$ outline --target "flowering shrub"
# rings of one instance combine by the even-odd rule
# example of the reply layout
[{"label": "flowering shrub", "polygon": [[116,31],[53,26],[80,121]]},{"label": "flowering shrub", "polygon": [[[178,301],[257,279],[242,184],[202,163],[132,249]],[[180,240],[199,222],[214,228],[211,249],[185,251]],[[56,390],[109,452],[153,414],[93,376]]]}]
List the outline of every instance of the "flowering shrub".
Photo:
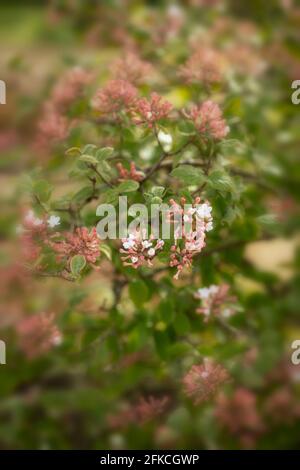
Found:
[{"label": "flowering shrub", "polygon": [[[174,4],[167,2],[82,2],[54,1],[36,12],[43,28],[35,28],[23,58],[16,49],[7,62],[0,58],[11,93],[0,137],[0,146],[5,155],[1,164],[4,199],[0,220],[1,234],[1,339],[6,341],[9,354],[7,365],[1,367],[1,411],[6,420],[0,425],[1,448],[171,448],[175,449],[296,448],[299,441],[299,366],[290,363],[290,345],[298,336],[299,283],[298,222],[299,176],[297,153],[299,147],[298,110],[289,100],[290,81],[299,71],[299,8],[280,0],[250,2],[191,0]],[[68,44],[68,50],[60,52],[60,41]],[[31,65],[37,60],[39,73]],[[274,15],[276,28],[269,25]]]}]

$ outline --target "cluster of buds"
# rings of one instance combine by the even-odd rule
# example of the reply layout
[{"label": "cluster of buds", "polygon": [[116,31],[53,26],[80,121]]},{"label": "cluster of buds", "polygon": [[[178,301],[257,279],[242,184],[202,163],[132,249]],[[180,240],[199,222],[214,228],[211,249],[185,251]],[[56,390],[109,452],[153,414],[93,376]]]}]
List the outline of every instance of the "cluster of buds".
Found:
[{"label": "cluster of buds", "polygon": [[136,404],[128,406],[121,410],[117,413],[113,415],[108,416],[108,422],[111,428],[116,429],[124,428],[124,426],[128,426],[130,424],[140,424],[142,425],[154,419],[164,413],[169,400],[167,396],[160,398],[156,398],[150,395],[146,398],[144,397],[140,397]]},{"label": "cluster of buds", "polygon": [[136,53],[132,51],[128,51],[123,58],[122,56],[113,62],[111,69],[113,74],[116,79],[121,80],[127,81],[136,86],[146,83],[154,72],[152,64],[141,59]]},{"label": "cluster of buds", "polygon": [[42,114],[37,125],[37,132],[36,147],[39,149],[46,149],[49,143],[56,144],[61,142],[67,138],[73,123],[64,115],[75,100],[81,96],[85,87],[92,80],[92,75],[85,70],[79,67],[75,67],[66,73],[55,86],[50,97],[43,106]]},{"label": "cluster of buds", "polygon": [[144,238],[141,230],[136,230],[135,232],[130,234],[127,238],[122,238],[122,248],[120,248],[121,258],[125,266],[130,266],[136,269],[146,263],[151,267],[153,265],[152,262],[157,253],[162,249],[164,245],[164,241],[160,239],[155,241],[153,236],[151,234],[148,240]]},{"label": "cluster of buds", "polygon": [[171,246],[170,267],[176,267],[177,271],[174,277],[176,280],[185,267],[191,267],[193,258],[202,251],[205,246],[206,231],[207,232],[213,229],[212,218],[212,208],[207,201],[202,203],[200,197],[196,197],[192,205],[186,205],[186,199],[182,197],[179,204],[172,199],[170,201],[171,208],[169,217],[173,218],[175,226],[174,231],[175,244]]},{"label": "cluster of buds", "polygon": [[207,100],[200,105],[195,105],[191,108],[189,112],[184,112],[185,117],[190,120],[194,122],[195,127],[201,136],[205,140],[209,139],[221,140],[226,137],[230,130],[222,116],[222,112],[219,106],[211,100]]},{"label": "cluster of buds", "polygon": [[233,395],[231,396],[220,395],[217,400],[217,405],[215,410],[215,414],[218,421],[230,434],[238,438],[243,446],[243,447],[250,448],[254,446],[258,437],[264,432],[265,428],[263,421],[258,411],[257,404],[257,400],[255,394],[250,390],[240,387],[234,391]]},{"label": "cluster of buds", "polygon": [[23,253],[23,257],[26,261],[31,262],[37,260],[41,253],[43,244],[47,242],[49,235],[48,228],[52,229],[60,224],[60,217],[52,215],[47,218],[42,218],[36,217],[33,211],[30,210],[25,214],[22,225],[17,226],[17,233],[19,233],[21,237],[22,247]]},{"label": "cluster of buds", "polygon": [[221,316],[225,318],[228,318],[237,312],[237,308],[234,304],[236,297],[228,295],[230,286],[226,284],[218,285],[212,285],[208,287],[199,288],[195,294],[194,297],[201,300],[201,307],[197,308],[196,312],[200,314],[204,315],[206,322],[210,318],[216,316]]},{"label": "cluster of buds", "polygon": [[98,90],[93,100],[93,105],[96,110],[102,114],[112,114],[114,115],[123,111],[128,111],[132,107],[137,95],[137,89],[129,82],[125,80],[117,79],[119,80],[110,80],[105,87]]},{"label": "cluster of buds", "polygon": [[214,49],[206,46],[198,48],[181,68],[178,74],[188,83],[203,83],[206,85],[218,82],[220,82],[221,78],[221,66],[222,58],[219,52]]},{"label": "cluster of buds", "polygon": [[67,138],[70,130],[70,123],[68,119],[57,111],[46,105],[42,116],[38,123],[38,134],[36,144],[38,147],[43,148],[50,143],[54,144],[61,142]]},{"label": "cluster of buds", "polygon": [[153,128],[159,120],[167,117],[171,111],[172,107],[171,103],[164,99],[156,93],[151,93],[150,100],[143,98],[137,99],[134,104],[132,111],[132,119],[135,124],[146,124],[149,128]]},{"label": "cluster of buds", "polygon": [[119,176],[118,181],[121,182],[128,179],[140,182],[141,181],[145,178],[145,176],[143,172],[137,170],[134,162],[130,162],[130,169],[128,170],[121,164],[123,163],[117,163],[116,167],[119,173]]},{"label": "cluster of buds", "polygon": [[70,70],[68,70],[64,76],[58,82],[55,86],[52,93],[51,100],[53,107],[58,110],[62,112],[66,111],[71,104],[82,95],[85,88],[91,81],[93,77],[91,73],[87,71],[80,67],[75,67]]},{"label": "cluster of buds", "polygon": [[49,314],[43,313],[39,315],[32,315],[24,318],[17,324],[16,329],[20,347],[25,354],[27,358],[32,359],[46,353],[52,348],[61,344],[62,338],[61,333],[55,323],[55,315],[52,313]]},{"label": "cluster of buds", "polygon": [[226,369],[209,358],[205,358],[202,365],[193,365],[184,377],[183,380],[184,390],[187,396],[193,399],[194,404],[197,405],[209,399],[215,395],[221,385],[229,380],[229,375]]},{"label": "cluster of buds", "polygon": [[89,232],[88,228],[84,227],[77,227],[73,233],[66,233],[64,240],[53,241],[49,241],[49,244],[52,248],[58,255],[59,262],[60,261],[65,259],[68,263],[74,255],[80,255],[84,256],[88,264],[94,265],[97,261],[100,256],[99,237],[97,233],[96,228],[94,228]]}]

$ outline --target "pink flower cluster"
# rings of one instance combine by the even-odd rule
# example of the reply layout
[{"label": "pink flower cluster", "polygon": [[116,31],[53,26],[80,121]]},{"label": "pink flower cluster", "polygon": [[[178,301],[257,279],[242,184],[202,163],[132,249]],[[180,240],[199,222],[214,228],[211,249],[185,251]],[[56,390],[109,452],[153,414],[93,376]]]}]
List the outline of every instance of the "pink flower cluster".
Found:
[{"label": "pink flower cluster", "polygon": [[154,419],[164,413],[169,400],[167,396],[160,398],[156,398],[150,395],[146,398],[140,397],[137,403],[126,408],[113,415],[108,416],[108,421],[111,428],[116,429],[123,428],[131,424],[144,424]]},{"label": "pink flower cluster", "polygon": [[121,182],[130,179],[138,182],[143,180],[145,176],[143,172],[137,170],[134,162],[130,162],[130,169],[128,170],[121,164],[123,163],[117,163],[116,167],[119,173],[119,176],[118,181]]},{"label": "pink flower cluster", "polygon": [[84,227],[77,227],[74,233],[66,233],[63,240],[54,241],[50,241],[49,244],[58,255],[59,260],[66,259],[68,263],[72,256],[77,255],[81,255],[85,257],[86,261],[92,265],[94,265],[100,256],[99,238],[95,227],[89,232],[88,228]]},{"label": "pink flower cluster", "polygon": [[201,307],[197,308],[196,312],[204,315],[206,322],[210,318],[216,316],[221,316],[227,318],[233,315],[237,311],[236,305],[232,304],[237,300],[234,296],[228,296],[230,286],[226,284],[219,285],[221,286],[213,285],[207,287],[201,288],[195,293],[194,297],[201,300]]},{"label": "pink flower cluster", "polygon": [[184,390],[187,396],[193,399],[194,404],[198,405],[214,396],[222,384],[229,380],[229,375],[226,369],[224,369],[222,365],[216,364],[212,359],[205,358],[202,365],[193,365],[183,379]]},{"label": "pink flower cluster", "polygon": [[146,124],[149,128],[153,128],[158,121],[168,116],[172,109],[172,104],[166,100],[164,100],[161,96],[154,92],[155,93],[151,93],[149,100],[145,98],[140,98],[135,101],[134,106],[132,110],[132,119],[135,124]]},{"label": "pink flower cluster", "polygon": [[256,397],[252,391],[244,388],[237,388],[231,397],[220,395],[217,401],[217,405],[215,413],[219,423],[233,435],[237,437],[244,447],[250,448],[254,446],[257,439],[264,430],[264,423],[258,412]]},{"label": "pink flower cluster", "polygon": [[90,73],[79,67],[75,67],[75,68],[67,72],[56,85],[53,90],[49,100],[44,104],[41,117],[37,125],[38,134],[37,137],[36,145],[38,149],[43,149],[49,147],[49,142],[55,144],[66,139],[69,133],[72,124],[65,115],[68,109],[73,102],[82,95],[85,86],[90,83],[92,76]]},{"label": "pink flower cluster", "polygon": [[128,111],[132,106],[136,98],[137,94],[137,90],[132,84],[125,80],[119,79],[117,80],[110,80],[105,87],[98,90],[93,100],[93,105],[95,109],[99,112],[103,114],[114,114],[118,113],[122,111]]},{"label": "pink flower cluster", "polygon": [[202,251],[206,244],[205,242],[206,232],[210,231],[213,227],[211,214],[212,208],[207,201],[201,204],[200,205],[201,198],[197,197],[187,210],[185,207],[186,199],[182,197],[179,204],[171,198],[170,202],[171,208],[170,214],[174,219],[174,224],[176,219],[176,214],[179,214],[182,224],[179,226],[175,226],[175,244],[171,246],[170,265],[172,267],[176,267],[177,271],[174,277],[176,280],[185,267],[191,267],[193,258]]},{"label": "pink flower cluster", "polygon": [[52,348],[61,344],[62,338],[61,333],[55,323],[55,315],[52,313],[49,314],[44,313],[37,315],[33,315],[26,317],[19,322],[16,327],[16,331],[21,349],[30,360],[46,353]]},{"label": "pink flower cluster", "polygon": [[124,56],[117,59],[112,65],[111,69],[113,74],[116,79],[126,81],[134,85],[140,85],[146,83],[151,75],[153,75],[154,72],[152,64],[148,62],[141,59],[136,53],[132,51],[128,51]]},{"label": "pink flower cluster", "polygon": [[52,215],[47,219],[43,217],[43,219],[36,217],[33,211],[29,210],[24,216],[22,225],[17,227],[17,231],[21,236],[21,244],[23,259],[29,262],[36,261],[41,254],[43,245],[47,244],[49,239],[53,234],[49,234],[49,228],[53,228],[60,224],[60,218],[56,216]]},{"label": "pink flower cluster", "polygon": [[204,83],[205,85],[210,84],[221,81],[221,66],[222,58],[220,54],[216,50],[208,46],[198,47],[198,48],[181,68],[178,74],[188,83]]},{"label": "pink flower cluster", "polygon": [[67,72],[58,82],[55,86],[52,93],[51,99],[52,107],[61,112],[65,112],[74,101],[80,97],[83,93],[86,86],[89,85],[93,77],[91,73],[87,71],[80,67],[75,67]]},{"label": "pink flower cluster", "polygon": [[210,100],[208,100],[199,105],[195,105],[191,108],[189,112],[184,112],[184,115],[193,122],[197,130],[201,135],[201,137],[205,140],[209,138],[217,140],[221,140],[226,137],[229,132],[229,128],[226,124],[225,120],[223,119],[221,110],[218,105]]},{"label": "pink flower cluster", "polygon": [[70,123],[68,119],[64,116],[51,107],[45,106],[43,114],[38,124],[38,132],[37,145],[43,148],[50,143],[55,144],[64,140],[68,137],[69,132],[70,128]]},{"label": "pink flower cluster", "polygon": [[150,235],[149,239],[145,239],[140,229],[132,233],[126,238],[122,238],[122,248],[120,248],[121,258],[125,266],[130,266],[136,269],[146,263],[150,266],[153,266],[152,262],[156,255],[161,250],[164,245],[164,241],[159,239],[155,241],[153,236]]}]

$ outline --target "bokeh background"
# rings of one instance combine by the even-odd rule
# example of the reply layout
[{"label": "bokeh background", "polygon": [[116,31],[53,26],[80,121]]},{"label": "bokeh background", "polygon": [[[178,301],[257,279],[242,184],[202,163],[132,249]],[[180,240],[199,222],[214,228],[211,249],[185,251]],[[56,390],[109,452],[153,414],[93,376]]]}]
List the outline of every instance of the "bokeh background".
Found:
[{"label": "bokeh background", "polygon": [[[70,0],[19,2],[1,0],[0,10],[0,78],[7,83],[7,105],[0,105],[0,177],[1,199],[0,230],[1,292],[0,337],[7,345],[6,365],[0,365],[0,448],[68,449],[189,448],[209,449],[232,448],[300,448],[300,367],[291,363],[291,343],[300,337],[299,308],[299,189],[300,107],[291,103],[291,82],[300,78],[300,4],[292,0],[254,0],[250,2],[213,0],[160,1],[90,1]],[[65,159],[66,148],[84,140],[84,133],[97,139],[86,123],[83,134],[75,131],[67,145],[37,148],[37,126],[54,85],[67,70],[79,65],[93,73],[92,90],[109,79],[112,61],[133,51],[154,67],[150,83],[142,84],[142,90],[156,89],[179,108],[197,95],[197,85],[183,82],[176,73],[198,47],[213,48],[227,57],[226,86],[216,85],[211,93],[225,102],[225,116],[232,116],[233,140],[226,152],[226,158],[233,158],[249,185],[240,226],[234,227],[246,243],[231,250],[222,258],[222,274],[237,294],[242,310],[227,332],[215,325],[194,327],[194,305],[186,300],[187,290],[193,286],[182,281],[176,291],[171,290],[169,281],[161,279],[162,297],[151,283],[142,283],[130,292],[115,282],[112,266],[108,260],[103,261],[100,272],[93,272],[74,285],[61,279],[32,277],[24,268],[17,228],[22,220],[22,212],[33,203],[28,190],[29,179],[41,174],[44,182],[53,186],[56,200],[80,189],[70,178]],[[195,407],[182,392],[182,377],[198,356],[212,356],[229,369],[233,377],[228,394]],[[52,312],[63,338],[58,347],[32,354],[33,345],[20,327],[22,320],[42,312]],[[206,257],[201,266],[202,284],[214,283],[219,260]],[[259,236],[253,206],[265,208],[259,222],[268,235],[266,240],[255,241]],[[72,111],[72,119],[79,119],[90,101],[82,97]],[[158,407],[140,400],[145,396],[160,400],[161,414],[153,410]],[[228,220],[238,215],[227,213]],[[162,397],[169,398],[165,407]]]}]

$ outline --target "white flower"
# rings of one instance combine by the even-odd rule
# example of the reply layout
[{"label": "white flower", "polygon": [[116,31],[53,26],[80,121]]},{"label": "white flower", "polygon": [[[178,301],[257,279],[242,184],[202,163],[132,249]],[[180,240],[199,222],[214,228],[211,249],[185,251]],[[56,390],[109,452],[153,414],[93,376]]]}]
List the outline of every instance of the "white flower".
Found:
[{"label": "white flower", "polygon": [[150,145],[144,145],[140,151],[140,156],[143,160],[147,161],[151,159],[153,155],[154,149],[154,147]]},{"label": "white flower", "polygon": [[26,215],[24,220],[26,221],[24,222],[31,224],[35,226],[38,226],[43,224],[43,220],[40,219],[36,217],[35,216],[32,210],[29,210]]},{"label": "white flower", "polygon": [[143,242],[142,240],[142,245],[144,249],[146,249],[152,247],[152,243],[150,241],[146,240],[144,240]]},{"label": "white flower", "polygon": [[202,288],[199,288],[197,292],[198,292],[198,294],[201,299],[207,299],[210,295],[210,289],[206,287]]},{"label": "white flower", "polygon": [[232,314],[232,310],[229,308],[225,308],[222,312],[222,316],[226,318],[230,317]]},{"label": "white flower", "polygon": [[60,217],[58,216],[52,215],[48,218],[47,222],[50,228],[53,228],[59,225],[60,225]]},{"label": "white flower", "polygon": [[62,338],[61,333],[60,335],[59,333],[55,335],[52,340],[52,344],[55,346],[58,346],[62,344]]},{"label": "white flower", "polygon": [[213,224],[211,221],[207,223],[205,229],[206,227],[206,230],[207,232],[212,230],[213,228]]},{"label": "white flower", "polygon": [[166,133],[161,130],[158,133],[158,139],[163,148],[166,152],[170,151],[172,147],[173,139],[171,135]]},{"label": "white flower", "polygon": [[215,285],[211,285],[209,288],[211,294],[217,294],[219,290],[219,287]]},{"label": "white flower", "polygon": [[134,247],[135,243],[135,241],[131,239],[127,239],[124,243],[123,241],[123,248],[127,250]]},{"label": "white flower", "polygon": [[202,218],[210,218],[211,216],[212,207],[210,206],[206,203],[205,203],[197,207],[197,215]]},{"label": "white flower", "polygon": [[154,248],[150,248],[147,253],[148,253],[149,256],[152,257],[155,255],[155,249]]},{"label": "white flower", "polygon": [[135,236],[133,234],[129,234],[129,237],[123,240],[123,248],[127,250],[134,247],[136,242]]},{"label": "white flower", "polygon": [[132,256],[131,259],[132,263],[134,264],[138,262],[138,257]]}]

